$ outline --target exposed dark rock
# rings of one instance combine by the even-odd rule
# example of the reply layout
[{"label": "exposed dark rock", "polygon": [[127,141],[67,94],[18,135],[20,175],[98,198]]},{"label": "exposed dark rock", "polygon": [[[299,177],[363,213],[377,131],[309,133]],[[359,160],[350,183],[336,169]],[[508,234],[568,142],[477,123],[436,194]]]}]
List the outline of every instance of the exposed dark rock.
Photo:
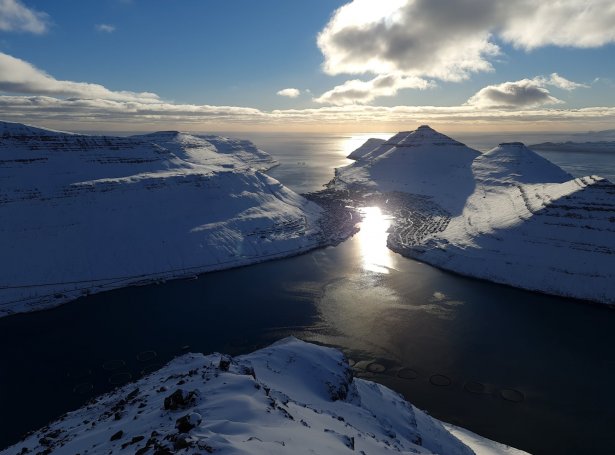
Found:
[{"label": "exposed dark rock", "polygon": [[232,360],[233,359],[229,356],[221,356],[219,364],[219,369],[222,371],[228,371],[230,367]]},{"label": "exposed dark rock", "polygon": [[200,424],[203,418],[197,413],[190,413],[176,420],[175,426],[180,433],[187,433]]},{"label": "exposed dark rock", "polygon": [[178,389],[170,395],[164,399],[164,410],[173,410],[184,409],[188,407],[193,405],[196,399],[196,395],[195,391],[187,392],[181,389]]}]

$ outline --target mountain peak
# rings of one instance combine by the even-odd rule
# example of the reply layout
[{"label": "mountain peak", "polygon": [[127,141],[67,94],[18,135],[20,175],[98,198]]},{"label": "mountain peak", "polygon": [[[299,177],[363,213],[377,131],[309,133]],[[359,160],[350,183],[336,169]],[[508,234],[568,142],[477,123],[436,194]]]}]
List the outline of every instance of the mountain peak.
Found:
[{"label": "mountain peak", "polygon": [[433,131],[435,132],[434,128],[433,130],[429,125],[420,125],[417,129],[417,131],[421,131],[419,130],[426,131]]},{"label": "mountain peak", "polygon": [[461,143],[435,130],[427,125],[422,125],[413,131],[404,131],[396,134],[386,142],[386,145],[400,147],[441,146],[451,146],[468,147]]},{"label": "mountain peak", "polygon": [[503,142],[498,145],[498,147],[509,148],[517,148],[522,149],[527,148],[524,143],[520,142]]},{"label": "mountain peak", "polygon": [[572,176],[556,165],[538,154],[520,142],[506,142],[499,145],[476,159],[473,166],[477,179],[486,182],[498,182],[507,184],[512,181],[523,183],[560,183],[570,180]]}]

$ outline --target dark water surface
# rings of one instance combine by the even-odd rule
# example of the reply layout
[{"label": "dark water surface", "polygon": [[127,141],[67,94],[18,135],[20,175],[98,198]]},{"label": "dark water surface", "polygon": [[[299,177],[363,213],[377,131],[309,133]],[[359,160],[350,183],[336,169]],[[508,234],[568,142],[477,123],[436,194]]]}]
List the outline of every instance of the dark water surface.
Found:
[{"label": "dark water surface", "polygon": [[[386,384],[438,418],[464,426],[482,435],[536,453],[615,453],[612,425],[615,420],[615,355],[615,311],[603,307],[537,294],[453,275],[390,252],[385,245],[387,221],[376,208],[367,211],[362,232],[337,247],[317,250],[301,256],[201,276],[198,280],[175,281],[157,285],[122,289],[88,297],[51,310],[0,319],[0,448],[16,441],[22,433],[40,426],[127,379],[135,379],[185,351],[245,353],[288,335],[340,347],[354,363],[357,375]],[[321,138],[276,136],[252,138],[283,163],[271,174],[288,184],[297,179],[300,192],[317,189],[331,177],[331,166],[343,164],[348,137],[331,135],[328,142]],[[327,147],[336,153],[323,154]]]}]

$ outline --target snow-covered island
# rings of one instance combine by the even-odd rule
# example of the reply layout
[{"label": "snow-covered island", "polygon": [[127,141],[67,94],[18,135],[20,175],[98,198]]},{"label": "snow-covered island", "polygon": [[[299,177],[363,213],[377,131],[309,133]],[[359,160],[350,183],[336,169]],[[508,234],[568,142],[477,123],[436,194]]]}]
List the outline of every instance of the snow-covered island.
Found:
[{"label": "snow-covered island", "polygon": [[0,122],[0,293],[0,317],[15,313],[52,307],[84,295],[114,288],[194,275],[296,254],[343,238],[351,233],[336,227],[337,240],[324,232],[321,221],[322,209],[260,171],[276,165],[275,160],[249,142],[214,136],[186,134],[172,131],[129,137],[92,136],[60,132],[14,123]]},{"label": "snow-covered island", "polygon": [[338,170],[329,187],[333,191],[350,193],[358,199],[372,200],[377,194],[383,207],[396,216],[388,239],[389,247],[402,254],[457,273],[541,292],[615,305],[615,185],[599,176],[575,178],[520,143],[504,143],[483,154],[425,126],[420,126],[417,130],[399,133],[380,145],[372,141],[353,154],[355,162]]},{"label": "snow-covered island", "polygon": [[372,382],[355,378],[344,355],[335,349],[310,344],[288,337],[260,351],[234,358],[219,354],[187,354],[175,359],[158,371],[94,400],[79,410],[66,414],[0,454],[52,453],[58,455],[100,453],[171,454],[176,453],[291,454],[398,453],[457,455],[484,455],[503,454],[520,455],[526,453],[481,437],[467,430],[440,422],[416,408],[390,389]]}]

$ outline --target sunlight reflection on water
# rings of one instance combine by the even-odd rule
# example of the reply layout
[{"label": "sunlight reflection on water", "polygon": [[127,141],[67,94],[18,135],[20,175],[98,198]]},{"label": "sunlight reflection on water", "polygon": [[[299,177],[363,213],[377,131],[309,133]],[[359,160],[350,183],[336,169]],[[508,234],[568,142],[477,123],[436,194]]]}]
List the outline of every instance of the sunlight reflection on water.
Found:
[{"label": "sunlight reflection on water", "polygon": [[359,209],[364,217],[360,225],[360,230],[357,236],[359,243],[363,269],[377,273],[388,274],[390,269],[394,269],[394,254],[388,249],[387,244],[388,230],[391,224],[391,217],[383,214],[380,208],[373,206]]}]

